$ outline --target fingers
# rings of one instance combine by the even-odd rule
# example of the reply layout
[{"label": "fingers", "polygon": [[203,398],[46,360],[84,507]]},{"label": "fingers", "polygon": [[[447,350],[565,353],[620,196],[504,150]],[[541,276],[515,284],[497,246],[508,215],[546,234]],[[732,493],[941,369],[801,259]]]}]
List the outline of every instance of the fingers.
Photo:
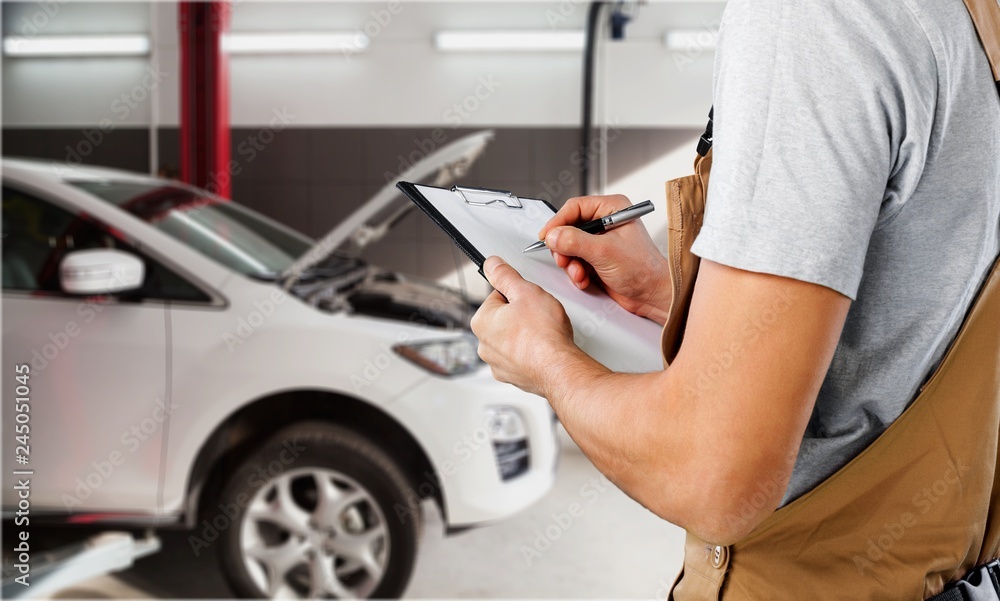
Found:
[{"label": "fingers", "polygon": [[557,265],[564,270],[576,287],[580,289],[586,289],[590,284],[590,272],[584,262],[592,263],[607,254],[606,245],[607,241],[598,236],[591,235],[572,227],[560,227],[551,230],[546,238],[546,246],[552,250]]},{"label": "fingers", "polygon": [[587,288],[590,284],[590,272],[585,264],[578,259],[552,251],[550,251],[558,267],[563,269],[577,287],[581,289]]},{"label": "fingers", "polygon": [[532,285],[521,277],[517,271],[498,257],[492,256],[484,261],[483,271],[491,285],[504,297],[512,301],[524,295]]},{"label": "fingers", "polygon": [[566,272],[575,285],[581,289],[586,289],[590,284],[589,272],[585,266],[578,260],[571,260],[566,270]]},{"label": "fingers", "polygon": [[597,235],[589,234],[574,227],[562,226],[550,230],[545,239],[546,245],[549,249],[560,255],[568,257],[578,257],[595,266],[600,260],[608,255],[609,245],[613,243],[613,238]]},{"label": "fingers", "polygon": [[565,225],[573,225],[607,215],[631,205],[628,198],[622,195],[611,195],[607,196],[591,196],[570,198],[565,204],[549,221],[542,229],[539,234],[539,239],[544,239],[551,229]]},{"label": "fingers", "polygon": [[501,306],[508,304],[507,299],[498,291],[494,290],[482,303],[479,307],[486,311],[479,311],[472,317],[472,328],[475,332],[475,322],[477,317],[482,313],[488,312]]},{"label": "fingers", "polygon": [[479,353],[482,358],[482,339],[484,332],[484,328],[487,328],[490,320],[497,310],[506,305],[507,302],[503,295],[494,290],[482,303],[479,308],[473,315],[470,321],[470,328],[475,335],[480,339],[480,349]]},{"label": "fingers", "polygon": [[556,263],[556,265],[562,269],[565,269],[568,265],[571,258],[553,251],[551,251],[552,256]]}]

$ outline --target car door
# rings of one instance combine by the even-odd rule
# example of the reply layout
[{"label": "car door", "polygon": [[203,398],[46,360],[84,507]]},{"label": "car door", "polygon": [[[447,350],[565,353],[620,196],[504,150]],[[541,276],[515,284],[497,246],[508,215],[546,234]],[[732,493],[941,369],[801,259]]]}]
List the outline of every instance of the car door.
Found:
[{"label": "car door", "polygon": [[[169,360],[168,305],[154,293],[165,277],[160,266],[141,256],[122,233],[103,226],[84,214],[68,209],[5,185],[3,192],[3,365],[4,397],[28,398],[26,402],[4,402],[3,466],[7,475],[16,470],[30,470],[32,511],[156,514],[163,439],[171,410],[170,391],[167,379]],[[115,248],[136,254],[146,262],[146,281],[141,290],[108,296],[83,297],[68,295],[59,286],[59,263],[68,252],[91,248]],[[17,505],[12,486],[4,487],[3,504],[6,511]],[[28,424],[27,440],[14,437],[14,424]]]}]

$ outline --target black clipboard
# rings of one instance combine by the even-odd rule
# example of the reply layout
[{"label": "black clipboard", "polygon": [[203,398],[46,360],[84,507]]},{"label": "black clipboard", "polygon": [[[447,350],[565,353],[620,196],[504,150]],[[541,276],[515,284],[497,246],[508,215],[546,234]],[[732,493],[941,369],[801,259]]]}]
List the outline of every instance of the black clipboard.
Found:
[{"label": "black clipboard", "polygon": [[[521,199],[509,191],[465,186],[455,186],[449,189],[420,185],[409,182],[399,181],[396,187],[422,210],[435,224],[439,226],[477,267],[480,275],[484,277],[483,266],[486,256],[442,214],[440,210],[421,192],[421,188],[452,192],[459,199],[466,204],[482,206],[493,205],[502,205],[510,209],[525,209],[525,202],[537,203],[547,209],[553,216],[556,212],[555,207],[547,201],[539,199]],[[535,240],[530,240],[525,243],[526,246]]]},{"label": "black clipboard", "polygon": [[443,230],[477,267],[482,276],[485,258],[492,255],[500,256],[526,279],[545,289],[561,303],[573,325],[575,342],[585,352],[611,369],[626,372],[648,372],[663,369],[660,342],[661,327],[656,323],[629,313],[595,285],[583,291],[576,288],[548,252],[522,253],[524,248],[537,240],[538,232],[557,210],[545,200],[520,198],[508,191],[466,187],[442,188],[400,181],[396,186]]}]

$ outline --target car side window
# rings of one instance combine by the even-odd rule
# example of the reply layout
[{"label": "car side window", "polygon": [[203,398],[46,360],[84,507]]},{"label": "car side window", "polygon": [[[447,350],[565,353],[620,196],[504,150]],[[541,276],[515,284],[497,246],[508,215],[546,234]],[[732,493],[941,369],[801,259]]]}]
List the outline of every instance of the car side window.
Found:
[{"label": "car side window", "polygon": [[198,288],[173,271],[140,252],[124,240],[122,235],[84,214],[77,215],[33,196],[6,186],[3,190],[2,219],[2,284],[4,290],[12,290],[63,294],[59,280],[59,266],[66,254],[76,250],[105,248],[122,250],[139,258],[145,263],[145,279],[141,289],[117,295],[121,298],[175,300],[202,302],[209,302],[210,298]]}]

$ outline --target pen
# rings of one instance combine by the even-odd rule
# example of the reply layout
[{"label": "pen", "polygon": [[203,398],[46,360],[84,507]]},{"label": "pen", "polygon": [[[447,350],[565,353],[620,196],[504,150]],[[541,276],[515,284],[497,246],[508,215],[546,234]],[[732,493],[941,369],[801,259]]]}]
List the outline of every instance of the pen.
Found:
[{"label": "pen", "polygon": [[[637,219],[653,211],[655,207],[650,199],[600,218],[578,225],[573,226],[589,234],[601,234],[609,230]],[[525,253],[546,248],[545,240],[540,240],[530,245],[521,252]]]}]

